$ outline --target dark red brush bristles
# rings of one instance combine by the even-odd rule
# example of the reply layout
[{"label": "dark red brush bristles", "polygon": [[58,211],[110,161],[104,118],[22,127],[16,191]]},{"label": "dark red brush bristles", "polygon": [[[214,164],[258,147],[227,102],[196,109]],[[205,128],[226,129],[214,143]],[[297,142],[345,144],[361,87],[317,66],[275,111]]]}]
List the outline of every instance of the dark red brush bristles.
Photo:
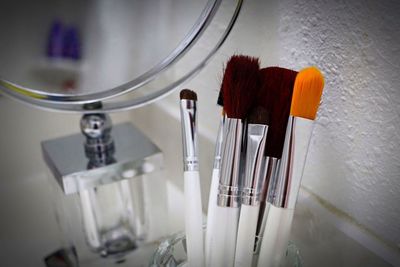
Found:
[{"label": "dark red brush bristles", "polygon": [[243,119],[247,117],[250,110],[254,105],[260,85],[260,77],[259,60],[253,57],[238,55],[236,55],[231,57],[226,66],[222,83],[222,94],[224,109],[228,118]]},{"label": "dark red brush bristles", "polygon": [[258,104],[264,106],[269,111],[270,119],[266,145],[266,155],[270,157],[281,158],[282,154],[287,124],[289,115],[294,84],[297,72],[292,70],[278,67],[268,67],[260,70],[261,75],[262,85],[257,98]]},{"label": "dark red brush bristles", "polygon": [[265,107],[261,106],[256,106],[251,109],[251,110],[248,117],[247,118],[247,124],[259,124],[268,125],[269,123],[269,113],[267,109]]}]

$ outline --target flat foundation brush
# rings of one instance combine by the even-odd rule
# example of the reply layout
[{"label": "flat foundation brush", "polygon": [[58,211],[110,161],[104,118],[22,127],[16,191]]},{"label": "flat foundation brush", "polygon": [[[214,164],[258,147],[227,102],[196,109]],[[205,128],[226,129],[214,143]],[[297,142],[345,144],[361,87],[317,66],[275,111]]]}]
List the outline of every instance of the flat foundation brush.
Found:
[{"label": "flat foundation brush", "polygon": [[209,262],[211,267],[233,266],[234,261],[239,214],[240,204],[239,182],[240,170],[240,163],[243,126],[243,121],[248,115],[254,103],[259,85],[259,64],[258,59],[244,56],[233,56],[228,62],[225,71],[222,84],[224,107],[226,114],[226,119],[224,125],[221,166],[215,217],[216,228],[214,234]]},{"label": "flat foundation brush", "polygon": [[[290,115],[287,126],[283,151],[277,176],[270,183],[268,190],[268,202],[271,203],[268,215],[267,222],[264,232],[264,240],[262,243],[258,266],[274,267],[279,265],[287,248],[294,211],[300,185],[306,156],[311,135],[313,122],[316,116],[320,101],[324,84],[323,76],[318,69],[312,67],[304,69],[298,73],[294,86],[291,104]],[[264,242],[267,239],[272,242]]]},{"label": "flat foundation brush", "polygon": [[263,171],[265,143],[268,130],[269,115],[267,110],[263,107],[257,106],[250,114],[247,120],[247,141],[245,167],[245,174],[242,188],[241,201],[241,206],[238,230],[238,235],[236,244],[235,267],[246,267],[251,266],[253,257],[254,242],[255,238],[260,202],[260,198],[264,177]]},{"label": "flat foundation brush", "polygon": [[297,72],[289,69],[277,67],[269,67],[261,70],[262,89],[258,97],[258,103],[269,110],[270,118],[269,126],[265,150],[264,177],[265,177],[262,189],[260,208],[256,232],[254,251],[254,261],[257,262],[258,256],[260,250],[269,209],[269,205],[266,199],[269,185],[277,174],[279,164],[282,154],[287,123],[290,111],[290,106],[293,88]]},{"label": "flat foundation brush", "polygon": [[184,186],[185,208],[185,226],[188,261],[188,266],[195,267],[201,267],[205,266],[202,220],[202,207],[200,185],[200,181],[198,169],[198,156],[197,133],[197,97],[196,93],[187,89],[185,89],[180,92],[180,101],[181,121],[182,131],[184,171]]}]

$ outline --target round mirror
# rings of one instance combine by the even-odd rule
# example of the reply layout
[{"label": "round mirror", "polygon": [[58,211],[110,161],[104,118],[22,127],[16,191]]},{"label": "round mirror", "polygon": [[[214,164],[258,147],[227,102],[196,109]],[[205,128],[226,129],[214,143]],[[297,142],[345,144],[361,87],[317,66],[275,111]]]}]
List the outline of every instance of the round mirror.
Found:
[{"label": "round mirror", "polygon": [[0,43],[0,87],[7,94],[31,104],[45,108],[71,112],[87,112],[82,104],[103,101],[103,111],[114,111],[138,107],[160,98],[197,73],[220,47],[229,33],[238,15],[242,1],[202,0],[117,0],[113,1],[103,0],[77,1],[47,0],[30,1],[14,0],[2,0],[0,4],[0,9],[4,11],[0,19],[0,31],[3,37]]}]

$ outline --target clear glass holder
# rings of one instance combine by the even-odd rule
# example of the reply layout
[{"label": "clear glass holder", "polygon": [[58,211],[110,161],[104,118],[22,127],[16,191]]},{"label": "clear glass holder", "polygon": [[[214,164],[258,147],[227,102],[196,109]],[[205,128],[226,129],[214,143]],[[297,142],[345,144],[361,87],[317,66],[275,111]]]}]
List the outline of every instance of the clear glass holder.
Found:
[{"label": "clear glass holder", "polygon": [[[155,252],[149,264],[149,267],[182,267],[187,266],[186,249],[186,237],[184,232],[180,232],[175,234],[174,234],[162,241]],[[303,262],[301,258],[300,252],[296,245],[290,240],[285,257],[281,263],[280,267],[304,267]]]}]

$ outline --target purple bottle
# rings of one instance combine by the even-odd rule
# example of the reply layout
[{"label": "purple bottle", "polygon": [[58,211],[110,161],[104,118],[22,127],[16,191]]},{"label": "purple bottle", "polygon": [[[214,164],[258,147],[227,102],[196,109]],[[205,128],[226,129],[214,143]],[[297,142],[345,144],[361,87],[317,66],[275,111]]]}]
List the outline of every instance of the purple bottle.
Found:
[{"label": "purple bottle", "polygon": [[64,58],[68,58],[70,59],[77,60],[81,59],[81,53],[80,40],[77,28],[73,26],[66,28],[64,35],[63,46],[63,52],[62,54]]},{"label": "purple bottle", "polygon": [[47,47],[46,56],[50,58],[58,58],[62,57],[63,51],[63,31],[64,31],[62,23],[58,20],[56,20],[52,23],[48,37]]}]

